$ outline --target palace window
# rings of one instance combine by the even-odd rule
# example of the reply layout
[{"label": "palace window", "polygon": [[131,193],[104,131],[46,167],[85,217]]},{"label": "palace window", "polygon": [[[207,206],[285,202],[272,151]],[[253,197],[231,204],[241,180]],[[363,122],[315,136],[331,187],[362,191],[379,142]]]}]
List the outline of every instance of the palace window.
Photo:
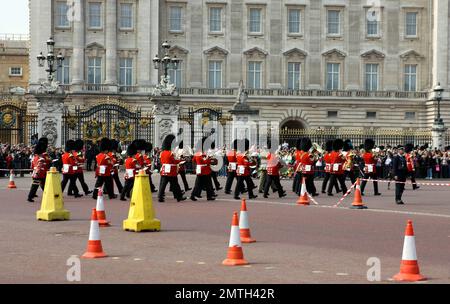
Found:
[{"label": "palace window", "polygon": [[262,86],[262,72],[261,70],[262,66],[262,62],[250,61],[248,63],[248,71],[247,84],[248,88],[253,89],[260,89]]},{"label": "palace window", "polygon": [[327,13],[327,31],[328,35],[332,35],[337,36],[335,35],[340,35],[340,28],[341,26],[340,21],[340,17],[341,11],[337,10],[328,10]]},{"label": "palace window", "polygon": [[327,90],[338,90],[340,86],[340,64],[338,63],[327,63],[327,73],[326,77],[327,81],[326,82],[326,86]]},{"label": "palace window", "polygon": [[70,84],[70,57],[65,57],[62,66],[57,68],[57,76],[56,74],[57,81],[61,83],[62,84]]},{"label": "palace window", "polygon": [[368,91],[377,91],[378,89],[379,65],[377,64],[366,64],[365,67],[365,89]]},{"label": "palace window", "polygon": [[369,111],[366,113],[366,118],[369,119],[376,119],[377,117],[377,112]]},{"label": "palace window", "polygon": [[58,27],[62,27],[66,28],[70,26],[68,15],[69,5],[68,7],[67,2],[57,2],[56,5],[56,16],[55,20],[57,28]]},{"label": "palace window", "polygon": [[405,112],[405,119],[408,120],[415,120],[416,118],[416,112]]},{"label": "palace window", "polygon": [[22,76],[22,68],[20,67],[10,67],[9,72],[9,76]]},{"label": "palace window", "polygon": [[327,118],[337,118],[338,116],[338,111],[328,111],[327,114]]},{"label": "palace window", "polygon": [[102,80],[102,58],[100,57],[90,57],[92,58],[88,58],[88,83],[91,84],[101,84]]},{"label": "palace window", "polygon": [[182,12],[183,10],[181,6],[171,6],[169,10],[169,30],[173,32],[181,32],[183,31],[182,22]]},{"label": "palace window", "polygon": [[222,86],[222,61],[212,60],[213,61],[209,61],[209,71],[208,75],[209,79],[209,88],[214,89],[221,88]]},{"label": "palace window", "polygon": [[369,37],[376,37],[380,36],[380,12],[375,10],[371,10],[366,12],[366,35]]},{"label": "palace window", "polygon": [[181,88],[182,86],[183,65],[183,61],[180,61],[176,70],[175,71],[172,67],[168,70],[168,74],[170,78],[170,82],[174,84],[177,88]]},{"label": "palace window", "polygon": [[92,28],[97,29],[102,27],[101,16],[102,18],[102,3],[98,2],[90,2],[89,5],[89,27]]},{"label": "palace window", "polygon": [[262,9],[260,8],[250,8],[249,13],[249,32],[252,33],[262,33]]},{"label": "palace window", "polygon": [[406,32],[406,37],[416,37],[417,35],[417,17],[418,13],[416,12],[407,12],[406,15],[406,26],[405,24]]},{"label": "palace window", "polygon": [[301,10],[299,9],[288,9],[288,33],[291,34],[300,34],[301,32]]},{"label": "palace window", "polygon": [[301,64],[297,62],[289,62],[288,65],[288,89],[291,89],[296,90],[300,89],[301,69]]},{"label": "palace window", "polygon": [[212,32],[222,32],[222,8],[218,7],[211,7],[209,10],[209,31]]},{"label": "palace window", "polygon": [[417,65],[411,64],[406,64],[404,70],[404,91],[416,91],[417,81]]},{"label": "palace window", "polygon": [[131,29],[134,27],[133,24],[133,4],[131,3],[121,3],[120,6],[120,28],[123,29]]},{"label": "palace window", "polygon": [[131,86],[133,85],[132,81],[133,69],[133,59],[131,58],[122,58],[120,59],[119,76],[119,85],[124,86]]}]

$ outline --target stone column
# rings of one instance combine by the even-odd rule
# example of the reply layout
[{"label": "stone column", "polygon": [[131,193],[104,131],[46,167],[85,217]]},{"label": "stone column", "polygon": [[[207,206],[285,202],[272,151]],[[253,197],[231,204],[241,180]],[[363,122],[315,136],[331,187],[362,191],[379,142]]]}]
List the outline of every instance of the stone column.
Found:
[{"label": "stone column", "polygon": [[106,45],[106,73],[105,84],[109,86],[109,91],[117,91],[117,72],[118,74],[117,65],[117,0],[109,0],[105,2],[106,8],[106,23],[105,27]]},{"label": "stone column", "polygon": [[85,44],[85,36],[84,1],[77,0],[79,1],[75,1],[75,5],[74,9],[78,11],[74,14],[73,25],[73,54],[71,59],[72,83],[74,91],[81,91],[81,86],[84,82],[85,58],[85,54],[84,50]]},{"label": "stone column", "polygon": [[447,129],[442,121],[441,122],[437,122],[435,121],[432,128],[432,149],[436,148],[441,150],[444,149],[444,145],[445,135]]},{"label": "stone column", "polygon": [[161,147],[162,142],[166,136],[170,134],[177,135],[179,130],[178,117],[179,119],[180,108],[179,104],[181,99],[177,96],[157,96],[150,99],[152,103],[154,103],[153,113],[154,115],[154,130],[155,134],[153,143],[155,147]]},{"label": "stone column", "polygon": [[60,147],[65,143],[62,143],[62,123],[64,104],[65,94],[36,94],[35,97],[37,99],[38,117],[38,133],[39,137],[47,137],[49,141],[49,146]]},{"label": "stone column", "polygon": [[233,120],[232,127],[232,134],[231,139],[242,139],[246,138],[250,140],[251,143],[255,143],[258,141],[257,134],[257,123],[259,115],[259,110],[254,110],[250,108],[247,104],[236,103],[233,109],[229,111],[232,115]]}]

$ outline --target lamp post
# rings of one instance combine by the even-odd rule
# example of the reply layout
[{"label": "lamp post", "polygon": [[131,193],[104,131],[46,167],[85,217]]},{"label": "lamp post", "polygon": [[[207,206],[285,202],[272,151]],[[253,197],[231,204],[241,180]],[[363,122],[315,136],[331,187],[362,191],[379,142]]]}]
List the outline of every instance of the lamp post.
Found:
[{"label": "lamp post", "polygon": [[177,71],[180,60],[176,56],[172,57],[169,56],[169,50],[171,46],[170,45],[166,40],[161,46],[164,54],[161,59],[157,53],[156,55],[153,59],[154,68],[158,70],[162,69],[164,73],[163,81],[167,84],[169,82],[168,75],[168,69],[171,68]]},{"label": "lamp post", "polygon": [[435,99],[436,99],[438,103],[437,112],[437,116],[435,119],[435,123],[438,124],[442,124],[443,126],[443,121],[440,114],[440,104],[442,100],[442,94],[444,90],[440,85],[440,83],[438,83],[438,84],[433,90],[435,93]]},{"label": "lamp post", "polygon": [[63,62],[64,58],[60,52],[57,56],[55,56],[54,51],[55,42],[51,36],[46,42],[47,46],[47,56],[44,56],[42,52],[37,56],[38,62],[39,67],[44,67],[45,63],[46,62],[47,62],[47,66],[46,71],[48,75],[47,78],[50,84],[51,83],[52,83],[54,79],[54,75],[53,75],[57,70],[58,67],[62,67]]},{"label": "lamp post", "polygon": [[446,130],[443,120],[441,117],[440,105],[442,100],[442,94],[444,90],[441,86],[439,82],[436,87],[435,85],[433,90],[435,94],[435,100],[437,100],[437,114],[433,124],[432,130],[432,134],[433,148],[438,149],[443,149],[444,134]]}]

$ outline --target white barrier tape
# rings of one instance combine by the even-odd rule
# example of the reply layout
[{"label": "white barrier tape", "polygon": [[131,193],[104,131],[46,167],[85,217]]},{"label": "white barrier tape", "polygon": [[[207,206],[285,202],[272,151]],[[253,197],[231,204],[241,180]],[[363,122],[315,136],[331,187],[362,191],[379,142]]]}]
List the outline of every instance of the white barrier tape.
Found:
[{"label": "white barrier tape", "polygon": [[393,180],[391,181],[383,180],[365,179],[361,179],[361,181],[368,181],[366,182],[372,181],[384,183],[391,183],[408,184],[412,185],[414,184],[418,185],[433,186],[450,186],[450,183],[418,183],[420,182],[413,183],[409,181],[405,182],[401,182]]},{"label": "white barrier tape", "polygon": [[308,196],[313,203],[317,205],[319,205],[317,201],[307,192],[306,192]]},{"label": "white barrier tape", "polygon": [[355,187],[357,182],[355,182],[347,191],[344,195],[333,207],[338,207],[338,205],[340,205],[344,200],[351,192],[354,187]]}]

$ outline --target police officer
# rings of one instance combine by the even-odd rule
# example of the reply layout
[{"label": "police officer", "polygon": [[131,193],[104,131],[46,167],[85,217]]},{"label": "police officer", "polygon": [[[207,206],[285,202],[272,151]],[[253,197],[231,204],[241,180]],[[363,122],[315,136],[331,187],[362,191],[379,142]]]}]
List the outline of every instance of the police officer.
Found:
[{"label": "police officer", "polygon": [[401,145],[399,148],[398,146],[398,151],[397,155],[393,158],[393,168],[394,178],[396,182],[395,187],[395,196],[396,204],[400,205],[405,203],[402,200],[402,196],[404,191],[407,174],[407,162],[404,153],[404,149]]}]

